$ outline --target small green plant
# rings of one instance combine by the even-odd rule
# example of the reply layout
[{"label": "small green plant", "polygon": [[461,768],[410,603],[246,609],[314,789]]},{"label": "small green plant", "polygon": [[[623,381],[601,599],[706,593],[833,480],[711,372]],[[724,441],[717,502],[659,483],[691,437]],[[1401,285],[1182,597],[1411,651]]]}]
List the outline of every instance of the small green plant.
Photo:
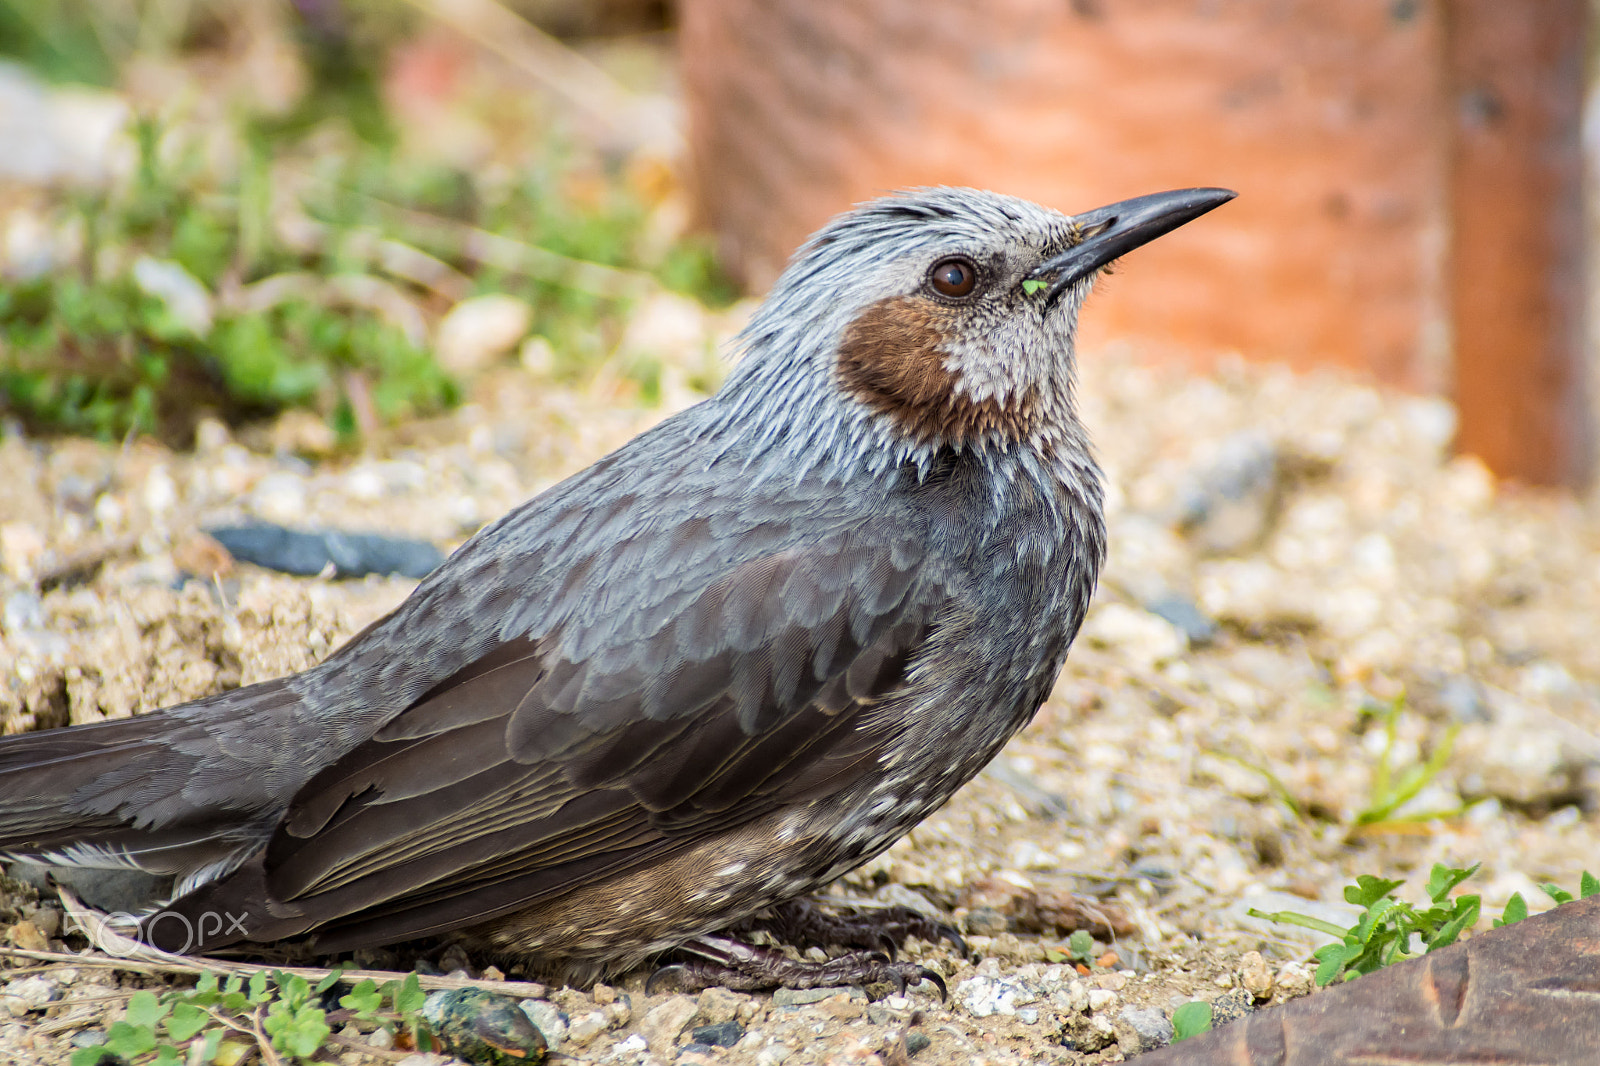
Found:
[{"label": "small green plant", "polygon": [[[1429,902],[1426,906],[1416,907],[1392,894],[1405,882],[1363,875],[1343,890],[1346,901],[1364,909],[1360,919],[1348,928],[1293,911],[1264,912],[1251,908],[1249,914],[1272,922],[1312,929],[1336,938],[1338,942],[1320,947],[1314,954],[1318,962],[1315,979],[1318,986],[1325,986],[1337,979],[1350,980],[1393,963],[1413,958],[1452,944],[1478,921],[1482,898],[1472,893],[1450,899],[1450,893],[1479,870],[1481,863],[1462,870],[1435,863],[1425,889]],[[1526,901],[1514,893],[1494,927],[1510,924],[1527,917]],[[1580,882],[1581,898],[1600,893],[1600,881],[1585,871]],[[1558,905],[1576,898],[1552,884],[1540,886]]]},{"label": "small green plant", "polygon": [[1073,963],[1091,967],[1095,966],[1095,944],[1092,935],[1086,930],[1075,930],[1069,937],[1065,951],[1046,949],[1046,961],[1053,963]]},{"label": "small green plant", "polygon": [[1213,1014],[1211,1005],[1205,1001],[1195,1000],[1181,1005],[1174,1010],[1171,1017],[1174,1031],[1173,1041],[1175,1042],[1210,1031],[1212,1027]]},{"label": "small green plant", "polygon": [[132,995],[124,1018],[110,1025],[104,1041],[78,1049],[71,1057],[71,1066],[94,1066],[107,1061],[149,1066],[175,1066],[179,1063],[231,1064],[240,1062],[258,1047],[267,1061],[310,1061],[328,1043],[334,1022],[409,1031],[417,1047],[432,1047],[419,1013],[425,998],[415,974],[380,985],[365,979],[339,1000],[340,1010],[331,1016],[323,1007],[325,995],[341,978],[337,969],[313,985],[303,976],[279,971],[230,976],[220,984],[215,974],[204,974],[193,989],[158,994],[144,989]]},{"label": "small green plant", "polygon": [[[1551,883],[1543,883],[1538,887],[1558,905],[1571,902],[1576,898],[1584,899],[1600,894],[1600,879],[1585,870],[1581,875],[1579,892],[1577,896]],[[1528,917],[1527,903],[1520,893],[1513,893],[1506,905],[1502,917],[1494,920],[1492,925],[1496,928],[1516,923]]]},{"label": "small green plant", "polygon": [[1029,278],[1022,281],[1021,286],[1025,294],[1030,296],[1047,287],[1048,283],[1042,280]]},{"label": "small green plant", "polygon": [[433,1044],[421,1015],[426,998],[414,973],[402,980],[392,980],[380,985],[370,979],[364,979],[339,1001],[341,1007],[350,1011],[352,1021],[395,1032],[407,1031],[418,1048],[427,1048]]},{"label": "small green plant", "polygon": [[1266,784],[1273,797],[1279,801],[1296,821],[1304,821],[1306,816],[1305,812],[1288,787],[1263,761],[1258,761],[1239,755],[1215,749],[1208,749],[1206,753],[1220,760],[1232,763],[1260,776]]},{"label": "small green plant", "polygon": [[1381,717],[1385,734],[1385,743],[1379,757],[1367,805],[1356,816],[1354,825],[1358,829],[1394,821],[1419,822],[1454,817],[1463,809],[1414,813],[1395,820],[1395,814],[1436,778],[1448,761],[1460,726],[1452,724],[1425,762],[1398,768],[1392,763],[1400,719],[1407,706],[1403,693],[1387,703],[1364,707],[1362,713]]},{"label": "small green plant", "polygon": [[[219,173],[190,130],[143,119],[132,126],[138,161],[127,180],[89,193],[62,192],[47,215],[69,251],[44,274],[0,287],[0,408],[34,428],[113,438],[148,432],[185,445],[200,414],[213,412],[233,422],[266,417],[293,406],[317,409],[344,435],[440,410],[458,401],[458,390],[427,349],[426,325],[463,296],[492,291],[518,296],[533,308],[533,329],[559,353],[558,377],[580,377],[611,356],[632,300],[664,288],[713,304],[727,304],[735,294],[702,238],[652,239],[649,206],[638,192],[611,178],[596,178],[594,193],[571,196],[561,155],[490,197],[473,175],[400,155],[375,143],[354,140],[309,158],[298,127],[244,122],[234,131],[240,161],[234,172]],[[661,367],[646,360],[621,368],[647,402],[659,399]]]}]

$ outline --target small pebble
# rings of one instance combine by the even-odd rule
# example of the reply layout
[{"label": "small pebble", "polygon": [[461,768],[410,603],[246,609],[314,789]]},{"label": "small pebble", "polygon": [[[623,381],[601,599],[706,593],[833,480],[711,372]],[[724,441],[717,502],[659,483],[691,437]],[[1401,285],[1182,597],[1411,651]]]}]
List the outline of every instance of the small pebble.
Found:
[{"label": "small pebble", "polygon": [[609,1026],[606,1015],[603,1011],[595,1010],[572,1020],[568,1028],[568,1042],[577,1046],[584,1046],[591,1042]]},{"label": "small pebble", "polygon": [[740,1009],[751,998],[721,987],[712,987],[702,991],[697,998],[698,1017],[704,1024],[713,1025],[729,1021],[738,1017]]},{"label": "small pebble", "polygon": [[1262,955],[1257,951],[1250,951],[1241,957],[1239,964],[1239,977],[1241,985],[1258,1000],[1266,999],[1271,995],[1273,982],[1270,970]]},{"label": "small pebble", "polygon": [[769,1045],[756,1054],[756,1066],[778,1066],[786,1060],[791,1054],[793,1049],[782,1043]]},{"label": "small pebble", "polygon": [[1219,996],[1212,1001],[1213,1019],[1213,1028],[1218,1028],[1250,1013],[1254,1010],[1254,997],[1249,993],[1241,989],[1235,989]]},{"label": "small pebble", "polygon": [[[301,520],[306,512],[307,492],[304,478],[288,472],[279,472],[266,475],[258,481],[250,497],[250,508],[267,523],[284,524]],[[237,557],[243,558],[240,552],[229,546],[226,540],[219,536],[219,540]]]},{"label": "small pebble", "polygon": [[685,995],[675,995],[658,1004],[645,1013],[638,1026],[653,1054],[662,1055],[673,1049],[679,1036],[698,1009],[696,1001]]},{"label": "small pebble", "polygon": [[926,1034],[920,1031],[912,1031],[906,1035],[906,1047],[909,1055],[915,1055],[930,1046],[931,1038]]},{"label": "small pebble", "polygon": [[467,298],[457,303],[439,322],[433,351],[440,365],[453,374],[471,374],[483,369],[500,356],[512,350],[527,332],[532,322],[533,310],[526,302],[508,294],[494,293]]},{"label": "small pebble", "polygon": [[835,995],[844,994],[866,1000],[865,992],[857,988],[845,986],[837,987],[806,989],[795,989],[781,988],[774,991],[772,1001],[775,1006],[800,1006],[818,1003]]},{"label": "small pebble", "polygon": [[567,1022],[558,1008],[553,1004],[545,1000],[525,999],[521,1002],[521,1009],[542,1033],[551,1051],[556,1051],[567,1036]]},{"label": "small pebble", "polygon": [[864,1017],[867,1005],[865,997],[857,998],[844,992],[830,997],[814,1005],[813,1009],[820,1012],[830,1018],[843,1022],[850,1022]]},{"label": "small pebble", "polygon": [[1007,919],[996,910],[986,907],[973,909],[966,917],[963,923],[964,931],[972,935],[994,937],[1006,932],[1008,927]]},{"label": "small pebble", "polygon": [[1173,1027],[1167,1016],[1159,1010],[1152,1008],[1130,1008],[1122,1009],[1119,1016],[1118,1035],[1118,1045],[1123,1054],[1129,1056],[1152,1050],[1170,1043],[1173,1036]]},{"label": "small pebble", "polygon": [[1308,968],[1298,962],[1288,962],[1279,969],[1274,982],[1274,987],[1286,997],[1293,997],[1309,994],[1313,985],[1313,975]]},{"label": "small pebble", "polygon": [[550,1042],[522,1008],[522,1004],[511,997],[481,988],[471,987],[434,992],[428,995],[421,1013],[445,1050],[481,1066],[512,1066],[519,1063],[537,1064],[544,1061]]},{"label": "small pebble", "polygon": [[8,982],[0,990],[0,1003],[9,1007],[12,1014],[19,1017],[28,1012],[41,1010],[61,997],[59,983],[45,975],[35,975]]},{"label": "small pebble", "polygon": [[24,950],[35,951],[49,951],[48,938],[33,921],[23,920],[9,927],[6,934],[11,944]]},{"label": "small pebble", "polygon": [[1014,1015],[1019,1005],[1037,1000],[1037,994],[1025,985],[1013,980],[980,976],[963,980],[952,992],[953,998],[976,1017],[985,1017],[995,1014]]},{"label": "small pebble", "polygon": [[723,1022],[699,1027],[692,1030],[691,1037],[694,1043],[713,1046],[734,1047],[743,1035],[743,1030],[737,1021],[729,1020]]},{"label": "small pebble", "polygon": [[1116,1003],[1118,998],[1116,992],[1109,989],[1098,988],[1087,991],[1087,1005],[1091,1011],[1098,1012],[1105,1010]]},{"label": "small pebble", "polygon": [[438,968],[446,974],[452,974],[458,971],[466,971],[470,973],[470,960],[464,948],[457,944],[452,943],[445,947],[438,959]]}]

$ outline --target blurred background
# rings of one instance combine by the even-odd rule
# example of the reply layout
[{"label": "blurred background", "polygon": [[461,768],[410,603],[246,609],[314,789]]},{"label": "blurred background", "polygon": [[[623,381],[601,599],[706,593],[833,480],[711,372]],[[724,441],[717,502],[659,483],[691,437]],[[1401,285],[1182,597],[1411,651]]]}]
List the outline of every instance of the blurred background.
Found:
[{"label": "blurred background", "polygon": [[981,6],[898,0],[776,4],[737,0],[0,0],[0,388],[6,410],[32,423],[113,435],[152,430],[181,440],[205,410],[238,420],[305,405],[346,436],[455,401],[464,377],[515,349],[528,364],[578,376],[601,365],[654,396],[662,374],[622,325],[647,310],[634,335],[700,329],[684,299],[716,310],[771,283],[795,244],[831,213],[905,184],[955,183],[995,188],[1071,211],[1162,188],[1217,184],[1242,193],[1225,213],[1140,253],[1138,284],[1107,283],[1085,325],[1085,351],[1204,369],[1230,358],[1340,369],[1362,379],[1455,401],[1458,445],[1502,476],[1534,484],[1587,485],[1593,422],[1585,315],[1582,123],[1589,0],[1348,0],[1005,0]]}]

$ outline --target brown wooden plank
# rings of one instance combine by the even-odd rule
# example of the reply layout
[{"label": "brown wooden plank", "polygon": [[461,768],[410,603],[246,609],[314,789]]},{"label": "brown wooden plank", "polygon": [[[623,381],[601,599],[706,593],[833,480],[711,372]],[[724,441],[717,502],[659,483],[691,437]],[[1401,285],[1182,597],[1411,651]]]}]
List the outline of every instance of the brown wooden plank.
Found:
[{"label": "brown wooden plank", "polygon": [[1453,231],[1448,272],[1453,304],[1455,395],[1460,414],[1458,449],[1481,457],[1498,474],[1537,484],[1582,484],[1591,472],[1591,422],[1584,364],[1584,237],[1580,133],[1587,0],[1449,0],[1445,5],[1445,57],[1451,114],[1450,194]]},{"label": "brown wooden plank", "polygon": [[1406,1066],[1593,1066],[1600,1061],[1600,896],[1562,906],[1547,913],[1269,1010],[1257,1012],[1221,1029],[1138,1057],[1139,1066]]}]

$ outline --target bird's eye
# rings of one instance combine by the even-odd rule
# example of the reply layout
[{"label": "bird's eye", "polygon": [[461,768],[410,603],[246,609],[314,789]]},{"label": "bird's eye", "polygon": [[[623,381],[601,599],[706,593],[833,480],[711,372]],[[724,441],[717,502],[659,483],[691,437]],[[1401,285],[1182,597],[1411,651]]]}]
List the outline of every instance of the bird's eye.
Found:
[{"label": "bird's eye", "polygon": [[961,298],[971,295],[977,285],[977,269],[970,260],[960,257],[952,257],[940,261],[933,266],[929,276],[929,283],[937,293],[948,298]]}]

